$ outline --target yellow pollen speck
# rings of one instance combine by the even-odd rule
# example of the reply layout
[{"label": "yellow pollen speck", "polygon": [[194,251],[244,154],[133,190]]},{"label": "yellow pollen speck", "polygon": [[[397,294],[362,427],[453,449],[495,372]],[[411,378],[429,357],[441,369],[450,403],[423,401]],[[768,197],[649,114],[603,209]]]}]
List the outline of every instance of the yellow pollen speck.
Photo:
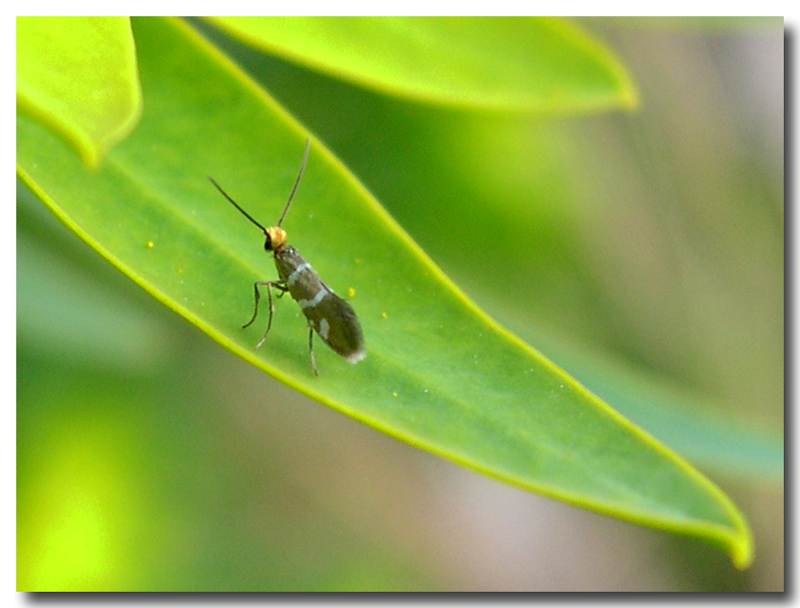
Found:
[{"label": "yellow pollen speck", "polygon": [[356,293],[354,288],[353,287],[349,287],[347,293],[348,297],[350,298],[354,297],[355,293]]},{"label": "yellow pollen speck", "polygon": [[398,395],[399,394],[395,391],[393,391],[392,394],[393,397],[397,397]]},{"label": "yellow pollen speck", "polygon": [[146,246],[149,248],[153,248],[154,246],[154,245],[153,241],[148,241]]},{"label": "yellow pollen speck", "polygon": [[382,312],[381,315],[381,317],[385,319],[388,316],[386,312]]}]

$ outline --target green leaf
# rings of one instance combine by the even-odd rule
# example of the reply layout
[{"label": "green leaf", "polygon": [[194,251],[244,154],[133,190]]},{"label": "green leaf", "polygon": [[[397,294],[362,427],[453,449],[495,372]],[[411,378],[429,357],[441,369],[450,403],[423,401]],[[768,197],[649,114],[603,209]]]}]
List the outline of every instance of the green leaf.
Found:
[{"label": "green leaf", "polygon": [[134,42],[128,17],[17,17],[17,98],[18,108],[41,121],[72,144],[90,166],[96,165],[107,150],[126,136],[134,127],[141,113],[141,93],[137,73]]},{"label": "green leaf", "polygon": [[606,49],[581,31],[562,20],[547,18],[412,18],[224,17],[211,20],[228,32],[263,49],[321,71],[391,94],[434,103],[462,106],[531,111],[570,111],[634,106],[637,100],[635,89],[624,69]]},{"label": "green leaf", "polygon": [[23,116],[17,116],[17,159],[20,178],[77,234],[142,287],[227,348],[286,383],[344,413],[417,446],[529,490],[604,513],[710,540],[727,548],[737,566],[745,567],[752,559],[752,540],[746,523],[728,497],[692,467],[606,406],[578,383],[478,310],[436,267],[346,169],[313,136],[308,164],[290,212],[283,224],[292,242],[334,290],[348,295],[364,327],[367,359],[353,367],[317,342],[318,379],[309,372],[306,322],[289,297],[278,300],[271,334],[261,350],[253,348],[265,328],[265,317],[246,330],[240,328],[252,313],[252,282],[276,276],[259,231],[231,207],[204,177],[211,174],[232,197],[264,224],[277,220],[295,177],[307,132],[272,99],[184,23],[175,20],[141,19],[133,21],[147,110],[134,134],[110,153],[101,170],[89,173],[65,145],[43,126]]},{"label": "green leaf", "polygon": [[741,479],[782,480],[784,476],[784,445],[782,435],[715,412],[713,404],[659,381],[606,361],[600,362],[591,357],[568,355],[561,350],[551,355],[567,367],[573,375],[627,418],[703,469]]}]

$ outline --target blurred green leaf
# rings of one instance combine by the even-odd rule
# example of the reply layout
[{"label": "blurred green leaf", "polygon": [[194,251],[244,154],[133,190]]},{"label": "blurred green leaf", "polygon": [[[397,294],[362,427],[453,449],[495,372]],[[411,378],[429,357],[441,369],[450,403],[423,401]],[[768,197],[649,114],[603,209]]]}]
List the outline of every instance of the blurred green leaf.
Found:
[{"label": "blurred green leaf", "polygon": [[264,326],[241,330],[251,311],[252,281],[275,276],[257,230],[230,207],[204,178],[209,173],[252,214],[266,223],[278,218],[295,175],[306,133],[285,111],[181,21],[142,18],[133,22],[147,107],[141,123],[132,136],[111,152],[102,170],[89,174],[65,146],[41,125],[17,116],[17,160],[20,177],[66,224],[137,283],[230,350],[301,391],[353,417],[415,445],[527,489],[605,513],[715,541],[729,550],[738,566],[750,563],[753,542],[741,514],[722,492],[690,466],[608,408],[568,376],[484,315],[434,266],[349,172],[316,141],[293,208],[283,225],[292,241],[330,285],[344,294],[350,290],[366,335],[368,358],[354,368],[321,346],[316,350],[320,376],[314,379],[308,367],[305,320],[288,297],[278,303],[272,333],[261,351],[253,348]]},{"label": "blurred green leaf", "polygon": [[18,111],[22,110],[41,121],[72,144],[79,152],[88,165],[96,165],[104,153],[133,129],[141,113],[141,92],[138,80],[134,43],[128,17],[17,17],[17,68],[16,75]]},{"label": "blurred green leaf", "polygon": [[[36,345],[37,350],[57,358],[62,357],[74,364],[79,361],[97,368],[123,369],[129,372],[141,372],[156,369],[163,363],[172,349],[167,331],[150,316],[140,312],[121,294],[113,290],[103,290],[94,283],[91,276],[75,275],[70,265],[53,250],[41,246],[41,242],[24,234],[17,234],[17,311],[16,328],[18,341]],[[58,298],[52,298],[55,285],[58,290]]]},{"label": "blurred green leaf", "polygon": [[231,34],[268,51],[321,71],[392,94],[429,102],[460,106],[525,111],[571,112],[633,106],[638,99],[633,84],[622,66],[607,49],[564,20],[548,18],[407,18],[223,17],[210,20]]},{"label": "blurred green leaf", "polygon": [[[214,357],[201,364],[208,351],[192,339],[194,332],[170,332],[186,350],[154,374],[132,374],[107,366],[85,366],[73,359],[44,357],[27,343],[17,352],[17,588],[56,591],[304,591],[445,590],[428,576],[420,562],[397,551],[388,536],[377,540],[364,532],[357,518],[341,517],[323,481],[309,491],[297,478],[297,460],[282,439],[287,417],[296,415],[296,408],[271,401],[257,405],[241,391],[233,391],[229,402],[220,401],[218,391],[225,370],[236,372],[230,357]],[[317,446],[306,446],[307,454],[318,448],[324,460],[327,432],[300,429],[321,440]],[[107,268],[95,275],[100,283],[113,288],[117,277]],[[140,312],[161,316],[153,301],[141,303]],[[247,429],[256,420],[266,421],[269,428]],[[243,410],[252,414],[245,422],[236,416]],[[297,437],[286,437],[286,443],[297,446]]]}]

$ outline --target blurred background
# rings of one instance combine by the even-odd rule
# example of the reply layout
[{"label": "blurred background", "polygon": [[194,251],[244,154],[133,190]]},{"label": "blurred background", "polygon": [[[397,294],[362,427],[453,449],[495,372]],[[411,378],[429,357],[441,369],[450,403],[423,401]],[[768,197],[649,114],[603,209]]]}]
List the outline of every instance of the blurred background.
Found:
[{"label": "blurred background", "polygon": [[71,234],[20,185],[17,190],[17,588],[45,590],[446,590],[763,591],[783,590],[784,208],[784,34],[782,20],[582,19],[576,23],[615,52],[640,88],[641,106],[632,112],[536,117],[434,107],[384,96],[254,51],[195,23],[342,159],[431,257],[487,312],[684,456],[719,484],[743,510],[756,536],[756,562],[747,572],[737,572],[723,552],[701,542],[605,517],[530,494],[417,450],[309,400],[247,365],[139,289]]}]

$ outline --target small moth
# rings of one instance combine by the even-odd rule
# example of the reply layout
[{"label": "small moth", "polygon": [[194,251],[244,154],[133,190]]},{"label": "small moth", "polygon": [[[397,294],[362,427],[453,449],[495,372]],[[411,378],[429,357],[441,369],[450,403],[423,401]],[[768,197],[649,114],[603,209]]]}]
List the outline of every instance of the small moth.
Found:
[{"label": "small moth", "polygon": [[273,253],[279,279],[270,281],[255,281],[254,286],[254,312],[252,317],[242,328],[248,327],[256,320],[261,295],[259,287],[266,286],[269,309],[269,316],[265,333],[256,345],[258,349],[266,340],[270,330],[274,311],[272,296],[272,289],[278,290],[277,298],[288,292],[300,307],[307,320],[309,328],[309,356],[313,374],[318,376],[313,349],[313,336],[314,330],[328,346],[351,363],[356,363],[365,357],[365,348],[361,326],[352,307],[325,284],[294,247],[288,245],[286,232],[280,227],[294,196],[306,164],[309,150],[309,140],[307,139],[298,173],[286,204],[276,226],[265,228],[228,195],[213,178],[207,176],[211,182],[228,201],[251,222],[263,231],[266,238],[264,248]]}]

